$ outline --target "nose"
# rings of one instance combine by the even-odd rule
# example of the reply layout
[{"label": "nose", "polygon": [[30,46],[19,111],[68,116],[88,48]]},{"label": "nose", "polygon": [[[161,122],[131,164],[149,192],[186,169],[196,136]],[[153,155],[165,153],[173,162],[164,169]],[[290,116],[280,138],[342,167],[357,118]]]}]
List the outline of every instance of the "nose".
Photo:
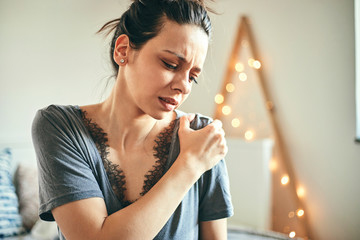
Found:
[{"label": "nose", "polygon": [[172,89],[178,91],[183,94],[189,94],[191,91],[191,87],[192,85],[189,79],[189,77],[190,77],[188,72],[180,74],[180,73],[176,75],[172,85]]}]

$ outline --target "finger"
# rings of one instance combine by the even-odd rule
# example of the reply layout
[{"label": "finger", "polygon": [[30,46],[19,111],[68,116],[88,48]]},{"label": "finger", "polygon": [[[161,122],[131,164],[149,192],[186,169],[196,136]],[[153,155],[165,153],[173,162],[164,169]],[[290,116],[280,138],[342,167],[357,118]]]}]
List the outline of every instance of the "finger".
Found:
[{"label": "finger", "polygon": [[180,118],[180,122],[179,129],[182,130],[189,129],[190,127],[190,122],[187,116],[183,116]]},{"label": "finger", "polygon": [[221,121],[216,119],[210,124],[212,124],[217,128],[222,128],[223,125]]},{"label": "finger", "polygon": [[195,117],[195,115],[196,114],[192,113],[187,115],[186,116],[189,122],[193,121]]}]

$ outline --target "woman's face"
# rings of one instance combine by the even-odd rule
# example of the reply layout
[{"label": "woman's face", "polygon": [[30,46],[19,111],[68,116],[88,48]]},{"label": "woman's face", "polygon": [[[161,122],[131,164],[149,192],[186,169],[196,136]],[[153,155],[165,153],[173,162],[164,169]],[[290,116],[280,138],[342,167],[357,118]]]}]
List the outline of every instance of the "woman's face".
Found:
[{"label": "woman's face", "polygon": [[139,50],[131,50],[124,71],[126,84],[130,99],[138,109],[140,113],[149,115],[156,119],[162,119],[183,103],[190,93],[193,84],[195,84],[201,72],[206,57],[208,46],[208,37],[202,28],[196,26],[187,24],[181,25],[171,21],[166,21],[163,27],[157,36],[151,39]]}]

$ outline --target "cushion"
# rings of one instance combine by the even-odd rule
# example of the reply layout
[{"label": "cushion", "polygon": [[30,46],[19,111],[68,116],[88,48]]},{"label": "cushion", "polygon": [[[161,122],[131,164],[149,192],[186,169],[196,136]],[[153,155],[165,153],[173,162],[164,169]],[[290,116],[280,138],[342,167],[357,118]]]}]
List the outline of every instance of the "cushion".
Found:
[{"label": "cushion", "polygon": [[20,162],[15,173],[14,180],[15,187],[19,202],[19,211],[22,218],[22,223],[26,230],[30,231],[39,218],[38,212],[39,206],[39,189],[37,175],[37,171],[36,166],[33,166]]},{"label": "cushion", "polygon": [[0,149],[0,239],[7,237],[19,235],[25,232],[22,226],[22,220],[18,210],[18,200],[13,183],[12,182],[12,177],[10,173],[11,169],[11,152],[9,148]]},{"label": "cushion", "polygon": [[58,231],[56,222],[47,222],[40,219],[38,219],[31,231],[31,235],[32,239],[43,240],[47,240],[58,239]]}]

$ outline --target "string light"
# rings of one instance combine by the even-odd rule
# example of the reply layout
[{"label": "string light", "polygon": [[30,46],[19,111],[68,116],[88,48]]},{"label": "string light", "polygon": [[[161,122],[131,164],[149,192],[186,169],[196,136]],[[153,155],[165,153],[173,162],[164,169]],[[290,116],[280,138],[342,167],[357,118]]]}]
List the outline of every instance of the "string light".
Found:
[{"label": "string light", "polygon": [[231,112],[231,107],[226,105],[222,107],[222,111],[224,115],[229,115]]},{"label": "string light", "polygon": [[242,63],[238,62],[237,64],[236,62],[235,69],[236,71],[240,73],[240,72],[244,71],[244,65]]},{"label": "string light", "polygon": [[253,68],[258,69],[262,68],[261,67],[261,65],[260,61],[256,60],[253,62]]},{"label": "string light", "polygon": [[304,210],[302,209],[298,209],[297,211],[297,215],[298,217],[302,217],[304,214]]},{"label": "string light", "polygon": [[304,188],[300,186],[301,187],[298,187],[296,191],[299,198],[301,198],[305,196],[305,189]]},{"label": "string light", "polygon": [[[242,59],[242,63],[239,58],[238,61],[234,61],[229,67],[233,72],[232,78],[238,77],[240,81],[245,82],[249,79],[247,74],[251,74],[247,71],[249,67],[255,69],[250,71],[255,71],[262,68],[262,62],[253,58],[248,58],[247,61]],[[219,94],[215,95],[215,102],[218,104],[224,104],[226,93],[233,93],[234,92],[238,91],[238,85],[235,90],[235,84],[228,82],[225,86],[225,95]],[[288,213],[288,221],[292,222],[294,219],[292,218],[300,217],[304,216],[304,210],[300,208],[292,208]],[[272,158],[269,163],[269,167],[270,171],[279,171],[282,166],[282,159],[278,159]],[[232,119],[231,124],[233,128],[237,128],[244,125],[243,121],[243,117],[246,118],[246,116],[241,116],[241,123],[239,118],[231,118],[235,115],[236,109],[234,109],[234,115],[228,117],[228,120]],[[288,222],[287,226],[283,228],[283,232],[287,234],[291,239],[295,238],[297,229],[291,223],[291,229]],[[219,107],[224,115],[228,115],[232,114],[232,105],[220,105]],[[255,131],[251,130],[246,130],[244,134],[244,138],[248,141],[255,139]],[[285,186],[289,184],[290,178],[286,171],[282,173],[284,173],[281,178],[281,185]],[[269,111],[267,112],[272,112],[274,108],[273,101],[267,100],[263,106]],[[302,186],[298,186],[296,189],[297,196],[300,198],[305,196],[305,190]],[[260,132],[264,131],[266,125],[258,122],[256,130],[260,130],[256,134],[260,136]],[[242,48],[250,47],[251,42],[243,39],[240,43]],[[253,121],[257,120],[254,113],[247,116],[248,120]],[[252,75],[248,75],[250,76],[249,83],[235,83],[237,84],[249,84],[252,80]],[[257,106],[249,108],[252,109]],[[292,178],[291,181],[295,181]],[[286,216],[281,216],[286,218]]]},{"label": "string light", "polygon": [[243,72],[239,74],[239,79],[242,81],[246,81],[247,79],[247,74]]},{"label": "string light", "polygon": [[231,83],[228,83],[226,86],[226,90],[230,93],[234,91],[235,90],[235,86]]},{"label": "string light", "polygon": [[220,104],[224,102],[224,96],[220,94],[217,94],[215,97],[215,102],[218,104]]},{"label": "string light", "polygon": [[246,140],[250,141],[251,140],[254,138],[254,132],[250,130],[249,130],[247,131],[246,131],[244,135]]},{"label": "string light", "polygon": [[248,65],[253,68],[258,69],[262,68],[261,67],[261,65],[260,61],[256,60],[252,58],[251,57],[248,61]]},{"label": "string light", "polygon": [[281,180],[281,184],[284,185],[288,184],[289,182],[289,177],[290,176],[286,175],[282,177]]},{"label": "string light", "polygon": [[272,171],[275,171],[277,169],[278,165],[277,166],[277,162],[274,158],[270,161],[269,165],[269,169]]},{"label": "string light", "polygon": [[255,60],[256,59],[250,58],[248,61],[248,65],[251,67],[253,67]]},{"label": "string light", "polygon": [[240,120],[238,118],[234,118],[231,123],[234,128],[236,128],[240,126]]}]

